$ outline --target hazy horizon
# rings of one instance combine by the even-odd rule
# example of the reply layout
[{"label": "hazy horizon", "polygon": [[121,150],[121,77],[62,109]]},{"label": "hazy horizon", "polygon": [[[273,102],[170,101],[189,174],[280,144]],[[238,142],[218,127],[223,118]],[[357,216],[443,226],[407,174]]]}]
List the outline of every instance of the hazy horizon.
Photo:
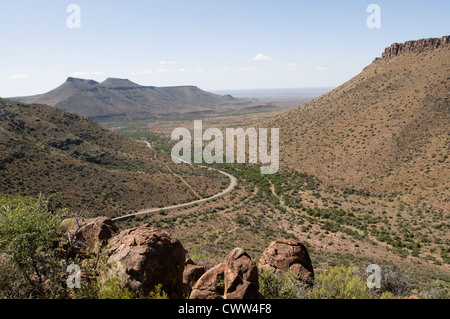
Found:
[{"label": "hazy horizon", "polygon": [[192,2],[179,1],[135,1],[101,3],[84,0],[73,2],[77,10],[68,2],[19,0],[1,3],[0,24],[5,49],[0,52],[0,96],[27,96],[47,92],[63,83],[68,76],[94,79],[100,82],[107,77],[125,78],[145,86],[168,86],[195,85],[207,91],[268,88],[337,87],[358,74],[393,43],[447,35],[449,29],[448,14],[450,4],[440,1],[375,1],[380,10],[380,28],[369,27],[367,22],[371,15],[368,7],[374,2],[347,0],[338,2],[329,0],[314,1],[237,1],[217,2],[199,0]]},{"label": "hazy horizon", "polygon": [[[270,98],[278,98],[283,99],[314,96],[315,97],[324,94],[336,88],[337,87],[324,86],[326,87],[287,87],[283,88],[279,87],[267,88],[238,89],[205,90],[201,87],[198,88],[208,92],[220,95],[231,95],[237,98],[253,98],[257,99]],[[2,98],[10,98],[21,97],[20,95],[18,96],[5,96]],[[77,79],[90,80],[94,79],[80,77]],[[50,92],[49,91],[38,93],[34,95],[44,94]],[[184,86],[196,86],[191,84],[187,84]],[[100,83],[104,81],[99,81],[93,80]],[[173,87],[171,86],[163,86],[166,87]],[[71,75],[66,78],[72,77]],[[115,76],[110,78],[116,78]]]}]

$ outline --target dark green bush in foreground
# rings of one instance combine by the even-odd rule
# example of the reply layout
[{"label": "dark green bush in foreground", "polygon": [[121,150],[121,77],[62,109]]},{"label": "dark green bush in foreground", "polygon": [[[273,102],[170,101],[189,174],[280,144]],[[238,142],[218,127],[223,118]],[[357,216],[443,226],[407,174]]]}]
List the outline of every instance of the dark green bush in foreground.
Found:
[{"label": "dark green bush in foreground", "polygon": [[[37,199],[15,196],[0,197],[0,268],[1,272],[0,277],[2,289],[1,295],[16,294],[20,297],[42,296],[44,285],[51,285],[51,281],[61,269],[54,256],[52,246],[61,239],[59,226],[64,211],[53,211],[49,205],[49,200],[40,195]],[[14,276],[8,280],[4,277]]]}]

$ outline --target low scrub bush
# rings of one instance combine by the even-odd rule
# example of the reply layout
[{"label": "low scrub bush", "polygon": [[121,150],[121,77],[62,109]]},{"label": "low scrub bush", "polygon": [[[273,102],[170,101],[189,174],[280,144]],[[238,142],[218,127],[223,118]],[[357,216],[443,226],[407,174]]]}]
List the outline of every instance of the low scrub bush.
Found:
[{"label": "low scrub bush", "polygon": [[425,299],[450,299],[450,297],[449,284],[444,282],[444,281],[439,280],[435,280],[428,284],[424,291],[420,294],[421,297]]},{"label": "low scrub bush", "polygon": [[272,268],[268,268],[260,271],[259,278],[260,292],[265,298],[270,299],[308,299],[308,293],[306,285],[300,283],[295,275],[289,272],[284,273],[276,270]]},{"label": "low scrub bush", "polygon": [[316,299],[371,299],[372,295],[370,292],[365,280],[358,274],[356,268],[347,266],[335,266],[328,271],[320,272],[316,277],[315,283],[314,287],[310,293],[311,298]]}]

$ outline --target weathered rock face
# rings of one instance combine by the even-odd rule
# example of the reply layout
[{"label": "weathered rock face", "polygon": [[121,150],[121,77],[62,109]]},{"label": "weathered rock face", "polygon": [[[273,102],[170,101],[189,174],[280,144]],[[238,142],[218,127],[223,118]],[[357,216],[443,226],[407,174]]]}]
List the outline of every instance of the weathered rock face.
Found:
[{"label": "weathered rock face", "polygon": [[183,275],[183,295],[188,295],[192,292],[192,288],[196,283],[199,279],[205,272],[206,271],[204,267],[196,265],[191,259],[187,259],[186,261],[184,270]]},{"label": "weathered rock face", "polygon": [[292,239],[280,239],[271,243],[267,249],[263,253],[258,264],[260,268],[271,267],[281,271],[290,271],[297,276],[299,280],[311,285],[314,279],[314,272],[308,252],[305,246],[299,241]]},{"label": "weathered rock face", "polygon": [[225,291],[224,275],[225,271],[225,263],[221,263],[210,269],[202,275],[195,285],[190,295],[190,299],[222,299]]},{"label": "weathered rock face", "polygon": [[210,269],[202,275],[193,288],[189,299],[259,299],[263,298],[259,292],[258,273],[258,269],[247,253],[240,248],[236,248],[230,252],[227,258],[226,263],[222,263]]},{"label": "weathered rock face", "polygon": [[85,220],[82,225],[80,229],[75,233],[75,239],[78,241],[84,242],[86,251],[90,253],[96,251],[100,247],[104,247],[112,237],[119,232],[119,230],[112,220],[107,217],[102,216],[97,218],[89,219]]},{"label": "weathered rock face", "polygon": [[163,291],[167,293],[170,299],[182,299],[183,272],[185,263],[185,251],[180,241],[166,232],[153,228],[149,225],[145,225],[123,231],[111,240],[110,254],[109,263],[115,265],[119,279],[128,287],[135,291],[142,293],[144,296],[154,290],[155,285],[162,284]]},{"label": "weathered rock face", "polygon": [[382,53],[382,58],[391,58],[399,55],[404,52],[422,52],[427,49],[435,49],[442,46],[447,46],[450,42],[450,36],[444,36],[441,38],[432,38],[424,39],[413,41],[408,41],[404,43],[398,44],[400,43],[393,43],[390,47],[386,48],[383,54]]},{"label": "weathered rock face", "polygon": [[117,234],[120,231],[110,218],[102,216],[100,217],[78,221],[73,218],[67,219],[62,222],[61,226],[67,233],[68,241],[66,242],[59,243],[59,249],[64,253],[61,253],[61,257],[72,258],[80,257],[79,258],[87,257],[81,254],[87,253],[88,254],[97,252],[99,248],[104,247],[111,238]]},{"label": "weathered rock face", "polygon": [[260,299],[258,276],[258,270],[251,258],[242,248],[236,248],[231,251],[227,258],[225,269],[225,299]]}]

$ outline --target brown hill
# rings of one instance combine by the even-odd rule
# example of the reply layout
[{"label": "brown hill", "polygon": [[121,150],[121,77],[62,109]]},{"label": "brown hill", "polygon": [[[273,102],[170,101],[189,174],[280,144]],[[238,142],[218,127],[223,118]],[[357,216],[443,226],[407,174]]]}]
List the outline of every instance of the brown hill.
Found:
[{"label": "brown hill", "polygon": [[[169,157],[148,148],[142,143],[135,142],[105,129],[88,119],[61,109],[45,105],[31,105],[0,99],[0,194],[36,195],[40,193],[47,195],[58,193],[54,204],[77,212],[86,206],[93,215],[102,214],[112,216],[142,209],[181,203],[197,199],[192,189],[196,189],[197,193],[214,194],[220,187],[221,178],[216,176],[208,177],[198,169],[179,166],[172,163]],[[190,183],[190,188],[178,177],[183,175],[196,176]]]},{"label": "brown hill", "polygon": [[360,74],[333,91],[317,99],[284,112],[264,123],[262,127],[280,127],[280,148],[281,166],[286,166],[315,175],[328,184],[351,189],[366,190],[374,194],[398,193],[404,197],[429,203],[450,210],[448,192],[450,186],[449,133],[450,53],[449,36],[441,39],[428,39],[408,42],[404,44],[395,44],[386,50],[381,59],[377,59]]},{"label": "brown hill", "polygon": [[[194,86],[164,87],[142,86],[125,79],[108,78],[102,83],[91,80],[79,79],[70,77],[62,85],[44,94],[25,97],[10,98],[19,102],[47,104],[60,107],[91,119],[99,123],[144,120],[168,117],[172,118],[189,116],[196,117],[213,113],[220,113],[228,111],[250,111],[256,106],[261,106],[257,101],[245,99],[236,99],[228,95],[222,96],[204,91]],[[264,106],[270,108],[270,104]]]}]

